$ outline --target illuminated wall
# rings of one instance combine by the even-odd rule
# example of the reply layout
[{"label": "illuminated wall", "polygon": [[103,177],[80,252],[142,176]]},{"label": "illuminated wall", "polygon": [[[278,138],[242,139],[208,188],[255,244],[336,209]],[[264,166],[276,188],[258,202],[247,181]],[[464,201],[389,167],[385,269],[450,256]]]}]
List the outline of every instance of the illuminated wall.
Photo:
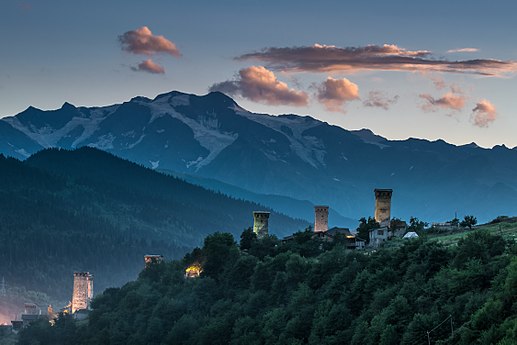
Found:
[{"label": "illuminated wall", "polygon": [[74,281],[72,301],[71,308],[71,312],[73,313],[78,310],[84,309],[89,310],[91,301],[93,298],[93,275],[88,272],[74,272]]},{"label": "illuminated wall", "polygon": [[258,238],[262,238],[268,235],[268,224],[270,213],[271,212],[255,211],[253,212],[254,222],[253,230],[257,237]]},{"label": "illuminated wall", "polygon": [[375,197],[375,213],[374,217],[376,222],[382,225],[388,225],[391,217],[391,207],[392,189],[374,189]]},{"label": "illuminated wall", "polygon": [[315,217],[314,230],[315,232],[326,231],[328,230],[328,217],[329,207],[327,206],[315,206]]}]

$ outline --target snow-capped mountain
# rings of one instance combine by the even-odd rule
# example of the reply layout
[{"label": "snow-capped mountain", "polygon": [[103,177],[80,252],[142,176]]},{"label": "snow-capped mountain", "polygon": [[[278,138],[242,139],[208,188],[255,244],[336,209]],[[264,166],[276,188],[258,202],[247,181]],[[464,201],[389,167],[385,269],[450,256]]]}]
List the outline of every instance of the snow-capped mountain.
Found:
[{"label": "snow-capped mountain", "polygon": [[[440,140],[433,142],[417,139],[391,141],[374,134],[370,130],[349,131],[306,116],[288,115],[276,116],[252,113],[240,107],[235,101],[221,93],[216,92],[201,96],[171,92],[152,98],[136,97],[125,103],[104,107],[75,107],[67,102],[58,110],[44,111],[31,107],[18,115],[0,119],[0,152],[22,159],[43,148],[56,147],[71,149],[83,146],[90,146],[102,149],[152,168],[196,179],[204,186],[232,194],[232,185],[259,195],[278,195],[319,204],[328,204],[343,215],[355,219],[373,214],[373,188],[394,188],[392,215],[406,218],[411,215],[434,221],[451,219],[456,211],[460,214],[474,214],[482,220],[488,220],[500,214],[517,214],[517,152],[502,146],[484,150],[474,145],[455,146]],[[290,208],[283,211],[289,214]]]}]

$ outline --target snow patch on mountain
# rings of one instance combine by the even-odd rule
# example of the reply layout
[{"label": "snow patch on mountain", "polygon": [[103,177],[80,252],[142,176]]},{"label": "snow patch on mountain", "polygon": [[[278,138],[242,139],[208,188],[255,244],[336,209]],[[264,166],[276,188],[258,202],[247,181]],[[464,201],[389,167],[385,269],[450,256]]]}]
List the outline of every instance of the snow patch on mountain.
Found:
[{"label": "snow patch on mountain", "polygon": [[149,163],[151,164],[151,169],[157,169],[159,166],[160,161],[159,160],[157,161],[151,161],[150,159]]},{"label": "snow patch on mountain", "polygon": [[15,151],[15,152],[26,158],[27,158],[31,155],[23,148],[21,148],[16,150]]},{"label": "snow patch on mountain", "polygon": [[[316,137],[302,135],[305,131],[321,124],[321,122],[309,117],[289,116],[277,116],[252,113],[234,105],[233,109],[237,114],[259,123],[280,133],[286,137],[290,141],[290,146],[294,153],[303,160],[315,168],[325,166],[324,158],[326,153],[324,143]],[[287,133],[282,129],[288,127],[292,133]]]},{"label": "snow patch on mountain", "polygon": [[115,137],[112,133],[108,133],[108,134],[103,135],[98,138],[97,142],[90,144],[89,146],[103,150],[109,150],[114,148],[113,143],[113,142],[116,138]]},{"label": "snow patch on mountain", "polygon": [[140,143],[141,143],[143,139],[144,139],[146,135],[144,134],[143,134],[133,143],[128,145],[127,148],[130,149],[134,148],[136,146]]},{"label": "snow patch on mountain", "polygon": [[189,106],[190,104],[190,99],[189,95],[174,95],[170,97],[168,101],[169,104],[174,107],[179,106]]},{"label": "snow patch on mountain", "polygon": [[351,133],[355,135],[359,138],[365,143],[377,146],[382,149],[390,147],[391,146],[386,144],[388,141],[384,138],[375,134],[370,130],[366,129],[360,129],[362,130],[351,131]]},{"label": "snow patch on mountain", "polygon": [[22,124],[17,117],[8,117],[1,119],[30,138],[45,148],[51,147],[52,146],[49,142],[48,136],[50,131],[49,127],[45,127],[38,129],[32,126],[29,128]]},{"label": "snow patch on mountain", "polygon": [[11,117],[3,119],[6,122],[16,129],[17,129],[42,146],[46,148],[51,147],[55,147],[59,141],[73,131],[78,127],[82,127],[83,129],[81,135],[70,145],[74,148],[80,143],[88,138],[98,129],[99,123],[103,121],[107,116],[116,110],[118,106],[113,106],[102,109],[94,109],[90,112],[90,116],[86,116],[80,111],[82,116],[73,117],[69,122],[59,129],[55,129],[49,126],[38,128],[32,126],[28,127],[24,125],[15,117]]},{"label": "snow patch on mountain", "polygon": [[99,124],[107,117],[118,109],[118,105],[114,105],[104,108],[100,109],[100,108],[95,109],[91,109],[89,118],[84,118],[84,120],[81,124],[84,130],[80,136],[72,143],[72,147],[76,147],[89,138],[90,138],[99,127]]},{"label": "snow patch on mountain", "polygon": [[[187,168],[194,167],[196,171],[205,166],[215,159],[219,154],[223,150],[234,142],[238,138],[238,134],[234,133],[221,132],[218,128],[217,118],[211,119],[210,113],[208,117],[204,116],[199,116],[197,121],[178,112],[174,107],[170,99],[164,98],[160,98],[149,104],[152,116],[150,122],[157,118],[164,116],[169,116],[181,121],[185,124],[190,127],[194,134],[194,139],[198,141],[200,145],[207,149],[210,153],[205,157],[201,157],[194,161],[186,162]],[[172,99],[175,99],[184,96],[176,96]]]}]

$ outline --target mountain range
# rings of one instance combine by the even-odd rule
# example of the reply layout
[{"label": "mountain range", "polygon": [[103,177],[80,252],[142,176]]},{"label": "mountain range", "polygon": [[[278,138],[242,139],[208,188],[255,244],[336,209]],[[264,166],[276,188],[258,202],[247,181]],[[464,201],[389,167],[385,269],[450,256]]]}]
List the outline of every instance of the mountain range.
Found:
[{"label": "mountain range", "polygon": [[313,221],[312,205],[325,204],[332,208],[330,225],[355,226],[359,217],[373,215],[373,188],[390,188],[394,189],[392,216],[408,219],[411,215],[427,221],[441,221],[471,213],[483,222],[504,214],[515,214],[517,198],[517,150],[502,146],[486,149],[473,144],[458,146],[440,140],[430,141],[421,139],[389,140],[367,130],[351,131],[318,120],[310,116],[257,114],[243,109],[234,100],[217,91],[201,96],[172,91],[153,98],[136,97],[125,103],[102,107],[75,107],[67,102],[58,110],[45,111],[30,107],[21,113],[0,120],[0,152],[23,160],[39,150],[51,147],[70,149],[86,146],[97,148],[153,169],[159,170],[213,190],[262,203],[291,216]]}]

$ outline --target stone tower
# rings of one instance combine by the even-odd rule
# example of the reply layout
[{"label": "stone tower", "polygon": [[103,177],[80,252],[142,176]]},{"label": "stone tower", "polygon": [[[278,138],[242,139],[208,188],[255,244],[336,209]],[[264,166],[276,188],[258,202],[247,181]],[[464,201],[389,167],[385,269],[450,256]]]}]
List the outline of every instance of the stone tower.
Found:
[{"label": "stone tower", "polygon": [[315,215],[314,232],[324,232],[328,230],[328,217],[329,207],[327,206],[315,206]]},{"label": "stone tower", "polygon": [[382,226],[389,226],[391,215],[391,205],[392,189],[374,189],[375,197],[375,212],[374,217],[376,222],[378,222]]},{"label": "stone tower", "polygon": [[90,309],[90,304],[93,298],[93,275],[88,272],[74,272],[74,280],[73,293],[71,307],[71,312],[74,313],[78,310],[86,310]]},{"label": "stone tower", "polygon": [[268,222],[270,214],[270,212],[258,211],[254,211],[253,213],[254,221],[253,230],[254,232],[257,236],[257,238],[262,238],[268,235]]}]

